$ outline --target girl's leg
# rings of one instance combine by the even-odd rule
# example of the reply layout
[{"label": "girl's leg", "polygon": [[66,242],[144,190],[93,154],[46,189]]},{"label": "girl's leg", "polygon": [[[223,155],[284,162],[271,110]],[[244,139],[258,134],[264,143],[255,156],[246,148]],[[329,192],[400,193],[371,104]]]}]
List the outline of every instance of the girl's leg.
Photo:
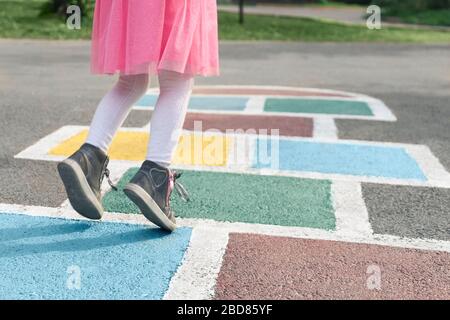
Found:
[{"label": "girl's leg", "polygon": [[137,75],[121,75],[117,83],[102,99],[98,106],[91,124],[86,143],[93,145],[106,152],[117,130],[123,123],[130,111],[133,104],[137,102],[142,95],[147,91],[149,83],[149,76],[146,74],[139,74]]},{"label": "girl's leg", "polygon": [[186,191],[177,180],[180,175],[168,168],[171,162],[182,128],[193,84],[193,76],[166,71],[162,71],[159,76],[160,88],[160,94],[152,116],[147,158],[142,165],[140,169],[127,185],[123,189],[126,195],[138,206],[145,217],[157,225],[169,231],[173,231],[176,227],[174,213],[170,206],[170,196],[174,187],[184,199],[188,201],[188,196]]},{"label": "girl's leg", "polygon": [[154,110],[152,114],[150,129],[150,140],[148,146],[146,159],[165,167],[169,166],[179,139],[184,121],[194,81],[193,76],[169,71],[162,71],[159,76],[160,94]]},{"label": "girl's leg", "polygon": [[58,170],[65,187],[70,203],[75,210],[85,217],[92,219],[100,219],[103,214],[103,209],[101,201],[101,186],[104,176],[109,177],[109,170],[107,169],[108,159],[106,152],[116,131],[122,124],[129,112],[132,105],[146,92],[148,85],[148,75],[121,76],[116,84],[113,88],[101,101],[94,116],[86,143],[77,151],[67,159],[58,164]]}]

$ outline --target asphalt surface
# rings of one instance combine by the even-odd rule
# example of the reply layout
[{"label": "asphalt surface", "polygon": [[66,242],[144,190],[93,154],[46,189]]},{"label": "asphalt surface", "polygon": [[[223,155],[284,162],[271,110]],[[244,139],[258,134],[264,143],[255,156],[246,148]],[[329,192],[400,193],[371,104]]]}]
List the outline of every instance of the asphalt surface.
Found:
[{"label": "asphalt surface", "polygon": [[[222,76],[215,78],[199,78],[196,84],[277,85],[312,87],[341,90],[368,94],[383,100],[398,118],[398,122],[387,122],[352,120],[337,120],[339,138],[426,144],[450,172],[450,45],[340,44],[329,44],[226,42],[221,44]],[[88,125],[98,102],[114,82],[114,77],[90,76],[89,71],[89,42],[26,41],[0,40],[0,203],[10,203],[58,207],[66,197],[56,172],[54,163],[13,159],[15,155],[38,140],[64,125]],[[403,236],[448,239],[450,190],[426,188],[405,188],[363,184],[363,191],[375,232],[385,232]],[[143,115],[151,116],[144,112],[133,111],[125,126],[142,126],[148,121]],[[431,222],[424,227],[423,211],[428,213]],[[408,211],[408,219],[399,213]]]}]

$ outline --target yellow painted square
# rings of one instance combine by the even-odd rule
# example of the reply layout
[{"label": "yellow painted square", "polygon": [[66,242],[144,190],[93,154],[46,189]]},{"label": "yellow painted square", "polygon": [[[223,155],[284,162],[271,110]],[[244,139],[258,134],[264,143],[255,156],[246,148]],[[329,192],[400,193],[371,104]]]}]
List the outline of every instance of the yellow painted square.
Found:
[{"label": "yellow painted square", "polygon": [[[229,151],[232,141],[231,139],[221,135],[183,134],[180,139],[173,160],[173,164],[215,166],[226,166],[228,161]],[[113,140],[108,153],[112,160],[142,161],[145,159],[147,146],[149,138],[149,134],[144,132],[134,131],[119,131]],[[84,130],[79,133],[71,137],[49,151],[48,155],[65,156],[69,156],[75,152],[85,141],[89,130]]]}]

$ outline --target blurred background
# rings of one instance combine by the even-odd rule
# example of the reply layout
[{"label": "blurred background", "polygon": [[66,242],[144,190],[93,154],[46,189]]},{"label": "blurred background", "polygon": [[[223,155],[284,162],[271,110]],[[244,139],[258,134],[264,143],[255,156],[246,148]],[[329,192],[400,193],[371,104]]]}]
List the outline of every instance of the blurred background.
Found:
[{"label": "blurred background", "polygon": [[[318,0],[219,0],[220,38],[224,40],[287,40],[310,41],[381,41],[404,42],[449,42],[450,35],[443,33],[449,29],[441,28],[450,26],[450,0],[338,0],[332,1]],[[94,0],[0,0],[0,37],[15,38],[85,39],[90,37]],[[367,7],[372,4],[380,6],[382,14],[382,20],[389,29],[374,33],[365,27]],[[83,15],[81,30],[74,32],[65,26],[66,8],[72,4],[80,5]],[[243,24],[239,24],[239,4],[244,4],[245,20]],[[417,30],[417,25],[423,27]]]}]

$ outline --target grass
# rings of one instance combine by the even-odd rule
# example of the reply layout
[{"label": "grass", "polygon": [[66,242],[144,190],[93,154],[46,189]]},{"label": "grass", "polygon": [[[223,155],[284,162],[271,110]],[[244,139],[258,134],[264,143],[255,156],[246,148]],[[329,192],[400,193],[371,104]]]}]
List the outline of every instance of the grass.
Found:
[{"label": "grass", "polygon": [[[323,8],[360,8],[364,7],[364,6],[357,4],[352,4],[340,2],[328,1],[322,1],[324,2],[314,3],[306,3],[302,4],[294,3],[284,3],[278,4],[276,5],[281,5],[286,7],[293,6],[299,6],[312,8],[316,7]],[[231,3],[227,1],[218,0],[217,3],[220,5],[225,5],[236,6],[236,4],[235,3]],[[249,3],[245,3],[245,7],[253,7],[256,5]],[[266,3],[270,6],[277,2],[275,0],[271,2],[273,3]],[[258,6],[264,6],[265,4],[263,3],[259,3]]]},{"label": "grass", "polygon": [[445,10],[429,10],[418,12],[403,12],[391,17],[399,21],[406,23],[426,25],[441,26],[450,26],[450,8]]},{"label": "grass", "polygon": [[330,42],[392,42],[397,43],[401,42],[424,43],[450,43],[450,32],[430,30],[422,30],[390,27],[379,30],[370,30],[364,26],[350,25],[314,19],[302,18],[279,17],[247,15],[246,20],[244,25],[236,24],[236,16],[231,14],[220,13],[220,38],[226,40],[280,40]]},{"label": "grass", "polygon": [[[421,30],[398,28],[385,28],[381,30],[369,30],[363,26],[356,26],[305,18],[278,17],[254,15],[246,15],[246,21],[244,25],[238,25],[236,14],[219,12],[219,32],[221,40],[268,40],[324,42],[369,42],[450,43],[450,32],[430,30]],[[64,39],[90,39],[92,23],[92,13],[87,17],[82,19],[82,30],[69,30],[66,26],[63,19],[52,15],[40,16],[40,9],[45,0],[0,0],[0,37],[7,38]]]},{"label": "grass", "polygon": [[41,9],[46,0],[0,0],[0,37],[6,38],[61,39],[86,39],[90,38],[92,23],[92,16],[82,20],[82,28],[79,30],[69,30],[66,25],[63,18],[51,15],[40,16]]},{"label": "grass", "polygon": [[328,1],[322,1],[324,2],[316,3],[312,3],[304,4],[304,6],[309,7],[313,7],[332,8],[363,8],[368,7],[358,4],[353,4],[340,2]]}]

